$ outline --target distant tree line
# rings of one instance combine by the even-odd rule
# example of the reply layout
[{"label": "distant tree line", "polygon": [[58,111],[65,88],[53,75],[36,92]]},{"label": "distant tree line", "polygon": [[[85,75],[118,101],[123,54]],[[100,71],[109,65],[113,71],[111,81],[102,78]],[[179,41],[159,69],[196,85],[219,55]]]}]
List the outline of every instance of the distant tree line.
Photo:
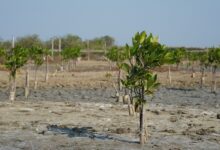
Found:
[{"label": "distant tree line", "polygon": [[[97,49],[101,50],[102,49],[108,49],[115,45],[115,39],[112,37],[108,35],[103,36],[88,40],[82,40],[82,38],[77,35],[68,34],[64,36],[60,37],[54,37],[48,40],[44,41],[36,34],[32,34],[34,35],[29,35],[21,37],[17,37],[15,42],[17,43],[15,44],[25,48],[30,48],[33,46],[37,46],[45,48],[50,49],[52,48],[52,41],[53,43],[53,47],[55,49],[59,49],[59,41],[61,44],[61,49],[78,47],[82,49],[87,49],[87,48],[96,50]],[[11,40],[5,40],[1,39],[0,42],[0,47],[6,49],[10,49],[11,47]]]}]

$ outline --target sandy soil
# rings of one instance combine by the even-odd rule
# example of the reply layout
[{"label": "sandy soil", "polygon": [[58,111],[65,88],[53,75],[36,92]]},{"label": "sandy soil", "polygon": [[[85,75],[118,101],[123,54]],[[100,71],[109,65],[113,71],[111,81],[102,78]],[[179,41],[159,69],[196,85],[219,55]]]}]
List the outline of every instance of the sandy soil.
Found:
[{"label": "sandy soil", "polygon": [[[215,94],[210,92],[210,74],[207,73],[206,86],[202,89],[199,88],[199,78],[191,78],[189,73],[185,71],[176,71],[172,73],[173,79],[172,85],[167,85],[166,72],[158,72],[162,85],[153,98],[149,98],[146,108],[145,120],[149,135],[147,143],[142,148],[138,143],[138,114],[132,116],[128,116],[127,105],[115,102],[115,92],[112,85],[116,80],[117,72],[113,71],[108,71],[108,63],[104,62],[91,61],[89,62],[84,61],[79,64],[74,72],[59,72],[55,73],[54,69],[51,69],[49,84],[44,82],[44,78],[43,67],[39,73],[39,86],[37,90],[33,90],[33,72],[31,72],[31,92],[28,99],[24,99],[24,71],[21,70],[18,74],[17,100],[13,103],[8,101],[8,81],[7,72],[1,70],[0,74],[0,150],[41,149],[61,149],[70,150],[105,149],[135,149],[165,149],[199,149],[220,150],[220,119],[216,118],[220,111],[220,96],[219,87]],[[113,75],[110,79],[106,77],[107,71]],[[199,77],[199,72],[196,77]]]}]

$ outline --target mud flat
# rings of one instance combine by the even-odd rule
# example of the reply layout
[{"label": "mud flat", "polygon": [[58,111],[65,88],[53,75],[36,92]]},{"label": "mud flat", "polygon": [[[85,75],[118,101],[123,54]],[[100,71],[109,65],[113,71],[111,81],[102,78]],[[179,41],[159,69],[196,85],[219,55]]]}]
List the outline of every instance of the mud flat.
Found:
[{"label": "mud flat", "polygon": [[[92,102],[97,103],[95,102],[106,103],[112,103],[116,104],[115,101],[115,90],[112,88],[83,88],[65,87],[61,87],[53,87],[47,88],[43,87],[36,90],[31,90],[29,98],[25,100],[24,93],[24,88],[17,88],[17,94],[16,96],[18,101],[20,100],[31,101],[43,101],[66,102],[70,101],[75,102]],[[159,88],[154,97],[147,97],[149,104],[165,105],[190,106],[206,109],[220,108],[220,94],[219,90],[215,93],[211,93],[209,88],[205,88],[201,89],[199,88],[186,88],[164,87]],[[6,89],[0,88],[0,101],[7,101],[9,91]]]},{"label": "mud flat", "polygon": [[53,76],[51,72],[49,84],[44,83],[44,73],[39,71],[39,88],[33,91],[33,75],[31,71],[31,89],[29,99],[24,99],[24,72],[18,73],[18,84],[16,101],[12,103],[8,101],[7,72],[0,71],[0,150],[43,150],[47,149],[56,150],[89,150],[87,149],[126,150],[152,149],[155,150],[186,150],[190,149],[197,150],[220,150],[220,89],[215,93],[210,92],[210,85],[209,74],[207,74],[207,83],[203,89],[198,88],[199,78],[190,79],[190,73],[173,72],[173,86],[166,86],[166,72],[159,72],[159,78],[162,83],[160,89],[156,92],[154,97],[147,97],[148,101],[145,110],[146,111],[145,122],[149,134],[147,143],[141,148],[138,143],[138,114],[131,116],[128,115],[127,105],[115,102],[115,92],[110,83],[117,82],[117,72],[109,72],[113,75],[111,79],[106,79],[108,64],[101,63],[101,70],[99,66],[93,67],[101,62],[82,62],[78,68],[78,72],[73,72],[65,73],[59,72]]},{"label": "mud flat", "polygon": [[[7,93],[4,88],[0,90],[0,111],[1,115],[0,120],[0,149],[79,149],[142,149],[137,143],[138,141],[138,115],[133,117],[128,116],[127,106],[115,102],[114,94],[114,90],[110,88],[101,89],[97,88],[83,89],[78,89],[62,87],[54,88],[40,88],[36,91],[32,91],[28,100],[23,99],[23,88],[18,88],[17,101],[11,104],[7,100]],[[192,88],[186,89],[161,87],[157,92],[154,98],[150,101],[146,107],[146,125],[150,134],[147,142],[143,149],[207,149],[220,150],[220,119],[217,119],[217,114],[219,113],[220,93],[213,94],[207,89]]]}]

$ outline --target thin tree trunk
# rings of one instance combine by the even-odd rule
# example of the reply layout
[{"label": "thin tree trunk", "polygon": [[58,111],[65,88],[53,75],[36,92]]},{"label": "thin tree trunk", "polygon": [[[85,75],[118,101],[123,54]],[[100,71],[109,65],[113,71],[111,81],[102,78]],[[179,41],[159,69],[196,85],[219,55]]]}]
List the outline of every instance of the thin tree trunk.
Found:
[{"label": "thin tree trunk", "polygon": [[53,38],[51,42],[52,46],[51,44],[52,55],[52,59],[54,62],[54,40]]},{"label": "thin tree trunk", "polygon": [[88,54],[87,58],[88,62],[90,59],[90,47],[89,49],[90,45],[89,47],[90,44],[88,40],[87,45],[87,56]]},{"label": "thin tree trunk", "polygon": [[122,88],[121,79],[121,69],[119,69],[118,74],[118,91],[120,92]]},{"label": "thin tree trunk", "polygon": [[186,72],[188,72],[189,74],[190,70],[190,63],[188,61],[186,67]]},{"label": "thin tree trunk", "polygon": [[88,55],[87,53],[88,57],[87,55],[87,61],[91,60],[90,59],[90,53],[88,49]]},{"label": "thin tree trunk", "polygon": [[216,92],[216,67],[212,67],[212,85],[211,92]]},{"label": "thin tree trunk", "polygon": [[10,75],[10,94],[9,99],[10,101],[14,101],[15,100],[16,90],[16,75],[14,76]]},{"label": "thin tree trunk", "polygon": [[35,78],[34,83],[34,89],[36,90],[38,85],[37,78],[37,73],[38,67],[36,65],[35,72],[35,76],[34,80]]},{"label": "thin tree trunk", "polygon": [[204,77],[205,73],[205,69],[202,65],[201,67],[201,76],[200,87],[203,88],[205,80],[205,75]]},{"label": "thin tree trunk", "polygon": [[186,62],[186,72],[188,72],[189,68],[188,70],[189,66],[189,59],[187,55]]},{"label": "thin tree trunk", "polygon": [[29,72],[28,65],[26,69],[25,82],[25,98],[28,98],[29,92]]},{"label": "thin tree trunk", "polygon": [[133,89],[130,89],[130,96],[131,104],[134,105],[133,96]]},{"label": "thin tree trunk", "polygon": [[195,76],[194,64],[193,62],[192,65],[192,73],[191,77],[194,78],[195,78],[196,74]]},{"label": "thin tree trunk", "polygon": [[144,105],[142,102],[140,110],[140,143],[142,146],[145,142],[145,138],[144,123]]},{"label": "thin tree trunk", "polygon": [[48,75],[49,71],[48,58],[48,54],[46,57],[46,68],[45,81],[47,84],[48,80]]},{"label": "thin tree trunk", "polygon": [[128,106],[129,116],[133,116],[134,114],[131,104],[130,97],[128,100]]},{"label": "thin tree trunk", "polygon": [[61,60],[61,64],[60,71],[63,72],[64,70],[64,64],[63,60]]},{"label": "thin tree trunk", "polygon": [[[142,101],[140,111],[140,119],[139,117],[140,121],[140,143],[142,146],[145,142],[145,136],[144,121],[144,104]],[[141,90],[142,93],[141,98],[143,102],[144,100],[144,85]]]},{"label": "thin tree trunk", "polygon": [[128,108],[129,116],[133,116],[134,114],[134,108],[132,104],[131,103],[131,97],[128,93],[126,87],[125,89],[124,102],[124,104],[128,104]]},{"label": "thin tree trunk", "polygon": [[74,61],[74,68],[73,68],[75,71],[77,64],[77,59],[72,61]]},{"label": "thin tree trunk", "polygon": [[169,64],[168,76],[169,84],[170,86],[172,82],[171,73],[171,68]]},{"label": "thin tree trunk", "polygon": [[131,89],[130,92],[130,98],[131,106],[133,113],[134,115],[135,113],[134,103],[133,96],[133,89]]}]

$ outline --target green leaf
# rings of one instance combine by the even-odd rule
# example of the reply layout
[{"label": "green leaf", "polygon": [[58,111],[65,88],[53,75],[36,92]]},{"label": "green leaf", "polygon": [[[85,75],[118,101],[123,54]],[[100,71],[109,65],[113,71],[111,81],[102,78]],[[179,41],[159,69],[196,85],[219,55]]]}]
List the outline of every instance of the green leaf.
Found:
[{"label": "green leaf", "polygon": [[159,37],[157,35],[156,37],[152,37],[151,40],[152,43],[158,43],[159,39]]},{"label": "green leaf", "polygon": [[140,34],[140,38],[139,43],[141,44],[145,41],[146,37],[146,32],[144,31]]}]

